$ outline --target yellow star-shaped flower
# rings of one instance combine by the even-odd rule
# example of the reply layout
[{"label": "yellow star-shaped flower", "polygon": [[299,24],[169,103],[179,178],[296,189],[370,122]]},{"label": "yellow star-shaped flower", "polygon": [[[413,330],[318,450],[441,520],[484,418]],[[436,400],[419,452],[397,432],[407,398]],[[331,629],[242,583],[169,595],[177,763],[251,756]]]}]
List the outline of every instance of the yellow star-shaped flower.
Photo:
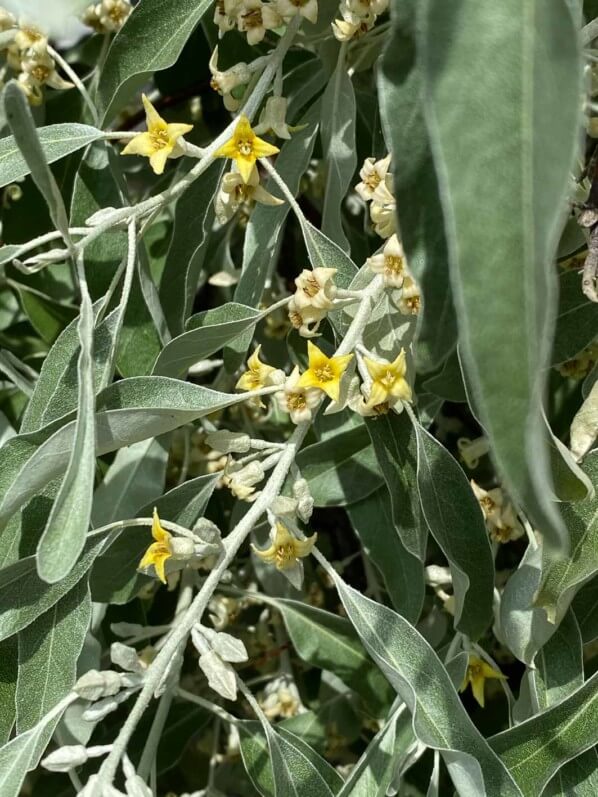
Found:
[{"label": "yellow star-shaped flower", "polygon": [[373,381],[370,390],[370,395],[365,407],[369,409],[377,405],[387,402],[392,405],[398,399],[406,401],[410,401],[412,397],[412,391],[405,377],[407,368],[405,351],[403,348],[392,363],[386,360],[376,361],[364,356],[364,361],[368,372]]},{"label": "yellow star-shaped flower", "polygon": [[160,522],[157,510],[154,508],[152,528],[152,536],[157,541],[150,545],[139,564],[138,568],[143,569],[153,565],[157,576],[164,583],[166,583],[165,570],[165,561],[173,555],[170,542],[171,538],[171,534],[162,528]]},{"label": "yellow star-shaped flower", "polygon": [[483,709],[484,706],[484,688],[486,679],[505,679],[504,675],[496,670],[480,658],[470,655],[465,677],[459,691],[462,692],[471,684],[472,692],[476,700]]},{"label": "yellow star-shaped flower", "polygon": [[172,157],[178,157],[184,153],[178,142],[179,138],[193,129],[193,125],[178,123],[167,123],[158,113],[144,93],[142,99],[146,114],[147,132],[141,133],[132,138],[123,150],[121,155],[141,155],[149,158],[151,167],[155,173],[159,175],[163,173],[167,158]]},{"label": "yellow star-shaped flower", "polygon": [[261,345],[258,345],[253,353],[249,358],[247,362],[248,368],[241,376],[236,384],[236,389],[249,391],[259,389],[271,384],[269,377],[278,370],[261,361],[259,356],[261,349]]},{"label": "yellow star-shaped flower", "polygon": [[230,158],[235,161],[238,171],[245,183],[249,183],[253,168],[258,158],[270,156],[279,152],[279,148],[270,144],[257,136],[254,132],[247,117],[241,116],[231,139],[227,142],[214,153],[215,158]]},{"label": "yellow star-shaped flower", "polygon": [[309,368],[302,374],[297,386],[306,388],[313,387],[322,390],[334,401],[339,401],[340,385],[340,380],[354,354],[345,355],[329,358],[315,345],[311,341],[307,341]]},{"label": "yellow star-shaped flower", "polygon": [[271,536],[271,544],[269,548],[261,550],[252,545],[252,548],[258,557],[268,564],[274,564],[279,571],[287,570],[295,566],[298,559],[307,557],[311,552],[317,539],[317,533],[304,540],[300,540],[293,536],[282,523],[276,523],[275,529]]}]

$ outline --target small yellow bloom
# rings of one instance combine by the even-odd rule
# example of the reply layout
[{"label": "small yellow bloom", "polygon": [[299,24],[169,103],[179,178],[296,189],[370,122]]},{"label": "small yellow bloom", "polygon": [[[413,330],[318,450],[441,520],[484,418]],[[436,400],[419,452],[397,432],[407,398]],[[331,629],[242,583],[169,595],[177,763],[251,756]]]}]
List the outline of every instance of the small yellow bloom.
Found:
[{"label": "small yellow bloom", "polygon": [[313,342],[307,341],[309,366],[302,375],[298,383],[298,387],[313,387],[322,390],[334,401],[338,401],[340,392],[340,380],[353,356],[352,354],[328,358]]},{"label": "small yellow bloom", "polygon": [[465,678],[459,690],[462,693],[470,683],[474,697],[481,707],[484,707],[484,688],[486,679],[499,679],[504,680],[506,677],[481,659],[470,654]]},{"label": "small yellow bloom", "polygon": [[317,539],[316,533],[304,540],[300,540],[293,536],[283,524],[278,522],[271,537],[271,544],[269,548],[261,550],[252,545],[252,548],[258,557],[268,564],[274,564],[277,570],[283,571],[295,567],[298,559],[307,557],[311,552]]},{"label": "small yellow bloom", "polygon": [[215,158],[231,158],[236,162],[237,168],[244,182],[248,183],[250,179],[254,165],[259,158],[270,156],[279,152],[278,148],[256,136],[247,117],[243,115],[239,120],[232,138],[228,141],[213,154]]},{"label": "small yellow bloom", "polygon": [[164,583],[166,583],[165,570],[165,563],[173,554],[171,543],[171,534],[162,528],[160,522],[157,510],[154,508],[152,528],[152,536],[157,541],[150,545],[139,564],[139,569],[143,569],[153,565],[157,576]]},{"label": "small yellow bloom", "polygon": [[132,138],[123,150],[121,155],[141,155],[149,158],[151,167],[155,173],[159,175],[163,173],[167,159],[179,157],[184,153],[178,142],[179,138],[193,129],[193,125],[178,123],[168,123],[162,119],[148,98],[143,94],[142,99],[146,114],[147,132],[141,133]]},{"label": "small yellow bloom", "polygon": [[368,409],[386,402],[392,405],[398,400],[411,401],[412,395],[411,389],[405,378],[407,368],[405,351],[403,348],[392,363],[386,360],[376,361],[364,356],[364,361],[369,374],[373,381],[370,390],[369,398],[365,406]]},{"label": "small yellow bloom", "polygon": [[[261,345],[258,345],[253,353],[247,362],[248,369],[242,375],[236,384],[236,389],[243,390],[256,390],[276,383],[283,380],[284,376],[280,370],[268,365],[260,360]],[[277,380],[278,375],[282,378]]]}]

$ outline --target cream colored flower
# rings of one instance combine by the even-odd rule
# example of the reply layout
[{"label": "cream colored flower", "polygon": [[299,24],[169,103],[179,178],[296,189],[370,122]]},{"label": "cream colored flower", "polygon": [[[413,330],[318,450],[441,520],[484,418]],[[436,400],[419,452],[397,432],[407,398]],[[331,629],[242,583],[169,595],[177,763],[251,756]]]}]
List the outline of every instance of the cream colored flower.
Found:
[{"label": "cream colored flower", "polygon": [[505,543],[523,537],[524,530],[516,515],[513,505],[508,501],[501,488],[495,488],[487,491],[482,488],[472,479],[470,484],[482,510],[488,531],[493,540],[500,543]]},{"label": "cream colored flower", "polygon": [[221,38],[223,34],[235,28],[236,24],[237,14],[242,2],[238,0],[216,0],[213,20],[219,29],[219,37]]},{"label": "cream colored flower", "polygon": [[277,0],[276,5],[281,16],[287,20],[298,14],[302,16],[312,23],[316,23],[318,15],[318,4],[317,0]]},{"label": "cream colored flower", "polygon": [[401,313],[408,315],[418,315],[421,305],[421,295],[417,285],[411,276],[405,275],[400,298],[398,304]]},{"label": "cream colored flower", "polygon": [[121,155],[141,155],[149,158],[152,169],[158,175],[163,173],[167,159],[180,157],[184,151],[179,143],[179,139],[193,129],[193,125],[178,123],[167,123],[158,113],[144,93],[142,99],[146,114],[147,132],[141,133],[132,138],[123,150]]},{"label": "cream colored flower", "polygon": [[61,90],[71,89],[74,85],[60,77],[56,70],[54,59],[45,51],[38,54],[32,48],[30,56],[26,56],[22,61],[21,66],[23,74],[27,76],[27,79],[38,86],[47,85],[54,89]]},{"label": "cream colored flower", "polygon": [[241,102],[231,95],[233,90],[241,86],[248,84],[251,79],[251,72],[246,63],[242,62],[236,64],[224,72],[218,70],[217,62],[218,60],[218,47],[216,47],[209,61],[209,67],[212,77],[210,83],[211,88],[222,96],[227,110],[235,111],[239,106]]},{"label": "cream colored flower", "polygon": [[237,26],[240,31],[246,33],[248,44],[253,45],[257,44],[262,41],[267,30],[272,30],[282,26],[282,19],[275,7],[271,4],[262,2],[262,0],[243,0],[242,6],[237,19]]},{"label": "cream colored flower", "polygon": [[337,269],[319,267],[312,270],[304,269],[295,280],[296,290],[294,297],[295,305],[300,311],[308,307],[313,307],[317,309],[326,311],[332,308],[337,289],[334,280]]},{"label": "cream colored flower", "polygon": [[287,104],[287,99],[281,96],[273,96],[268,98],[260,116],[259,124],[257,125],[256,130],[260,135],[271,132],[279,138],[290,140],[291,136],[289,128],[286,122]]},{"label": "cream colored flower", "polygon": [[344,4],[348,11],[357,16],[368,19],[372,15],[379,16],[387,11],[389,4],[389,0],[344,0]]},{"label": "cream colored flower", "polygon": [[253,501],[257,496],[255,490],[255,486],[265,478],[265,473],[261,463],[254,461],[239,469],[234,470],[239,466],[231,459],[225,469],[222,479],[223,483],[228,487],[233,495],[240,500],[249,501]]},{"label": "cream colored flower", "polygon": [[374,21],[374,17],[370,20],[364,20],[355,16],[353,19],[337,19],[332,22],[332,27],[333,33],[336,39],[341,42],[348,41],[360,37],[373,27]]},{"label": "cream colored flower", "polygon": [[128,0],[102,0],[96,7],[96,11],[101,28],[107,32],[116,32],[120,30],[133,10]]},{"label": "cream colored flower", "polygon": [[368,258],[366,262],[370,269],[375,273],[383,275],[385,285],[394,288],[400,288],[403,284],[405,273],[405,258],[402,246],[396,235],[394,233],[386,242],[382,251]]},{"label": "cream colored flower", "polygon": [[271,721],[281,718],[287,718],[295,716],[305,710],[303,706],[296,686],[292,678],[286,675],[281,675],[268,683],[265,688],[263,694],[259,700],[260,705],[266,716]]},{"label": "cream colored flower", "polygon": [[311,388],[300,387],[299,384],[300,377],[299,368],[295,367],[290,375],[284,383],[283,390],[275,395],[277,403],[282,411],[289,413],[292,422],[296,424],[311,420],[313,416],[313,410],[320,404],[320,394],[318,390]]},{"label": "cream colored flower", "polygon": [[360,171],[361,181],[357,184],[355,188],[358,194],[366,201],[372,200],[374,192],[379,185],[384,182],[390,166],[391,156],[387,155],[385,158],[376,161],[373,157],[366,158]]},{"label": "cream colored flower", "polygon": [[291,324],[299,333],[302,337],[309,338],[317,336],[319,326],[322,321],[327,316],[327,311],[310,306],[300,308],[297,303],[294,295],[288,305],[288,316]]},{"label": "cream colored flower", "polygon": [[483,436],[472,440],[468,438],[459,438],[457,441],[457,447],[461,458],[468,469],[474,469],[478,467],[480,457],[489,453],[490,448],[488,439]]}]

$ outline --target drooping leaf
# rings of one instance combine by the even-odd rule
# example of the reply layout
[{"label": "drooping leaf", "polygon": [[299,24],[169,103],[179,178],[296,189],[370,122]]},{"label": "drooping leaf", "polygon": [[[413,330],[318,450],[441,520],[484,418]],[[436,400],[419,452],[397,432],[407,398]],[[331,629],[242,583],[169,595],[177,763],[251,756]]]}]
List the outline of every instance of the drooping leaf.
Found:
[{"label": "drooping leaf", "polygon": [[17,732],[22,733],[32,728],[69,693],[76,680],[76,666],[91,619],[91,602],[87,580],[83,578],[52,607],[20,632],[18,636],[19,654],[19,668],[16,697],[17,713]]},{"label": "drooping leaf", "polygon": [[[425,114],[442,189],[441,195],[449,244],[451,277],[460,325],[460,349],[477,412],[490,439],[493,453],[506,485],[534,519],[553,548],[567,549],[569,538],[551,498],[547,442],[542,428],[541,403],[556,311],[556,273],[549,266],[556,253],[568,180],[578,146],[578,97],[581,73],[578,35],[566,0],[545,4],[511,0],[492,6],[472,0],[446,3],[441,0],[427,0],[420,37]],[[476,125],[462,125],[467,118],[477,118]]]},{"label": "drooping leaf", "polygon": [[398,527],[394,523],[391,507],[391,498],[387,490],[383,487],[361,501],[348,505],[347,510],[354,529],[367,555],[382,574],[385,586],[395,609],[410,622],[415,624],[419,618],[422,608],[425,591],[424,571],[422,561],[410,553],[402,543]]},{"label": "drooping leaf", "polygon": [[378,74],[378,93],[386,140],[390,148],[401,238],[409,266],[414,274],[423,294],[423,306],[418,321],[417,344],[415,354],[420,370],[428,371],[439,365],[456,343],[457,327],[448,270],[448,251],[438,177],[432,156],[428,132],[424,118],[421,65],[418,61],[415,39],[417,20],[422,4],[414,0],[396,0],[391,5],[391,34],[387,42]]},{"label": "drooping leaf", "polygon": [[413,717],[413,729],[418,739],[427,746],[440,750],[458,792],[464,795],[491,795],[496,794],[520,797],[521,793],[505,767],[473,724],[461,703],[449,676],[434,651],[412,625],[390,609],[367,598],[335,576],[335,583],[348,616],[370,654],[407,705]]},{"label": "drooping leaf", "polygon": [[431,532],[447,559],[451,570],[455,601],[455,627],[475,640],[483,633],[491,621],[494,584],[494,564],[488,534],[479,505],[463,471],[456,461],[442,445],[425,429],[418,423],[413,421],[417,440],[417,482],[423,516]]}]

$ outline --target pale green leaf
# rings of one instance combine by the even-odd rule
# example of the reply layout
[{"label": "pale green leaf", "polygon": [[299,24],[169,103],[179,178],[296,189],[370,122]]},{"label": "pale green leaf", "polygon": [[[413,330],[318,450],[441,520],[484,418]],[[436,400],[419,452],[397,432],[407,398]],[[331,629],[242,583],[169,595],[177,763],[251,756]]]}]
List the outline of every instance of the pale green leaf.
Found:
[{"label": "pale green leaf", "polygon": [[584,644],[588,644],[598,638],[598,578],[594,577],[577,592],[573,600],[572,606],[579,624]]},{"label": "pale green leaf", "polygon": [[473,724],[460,701],[449,675],[434,651],[414,627],[393,611],[367,598],[343,582],[339,576],[335,576],[335,583],[348,616],[370,654],[407,705],[413,716],[413,729],[418,739],[427,746],[440,750],[459,794],[463,797],[477,797],[499,795],[503,797],[520,797],[521,793],[499,759]]},{"label": "pale green leaf", "polygon": [[552,360],[553,363],[560,363],[571,359],[594,340],[598,326],[598,305],[587,298],[582,290],[582,279],[580,273],[575,270],[563,273],[559,279],[559,303]]},{"label": "pale green leaf", "polygon": [[566,698],[584,683],[583,646],[580,630],[574,614],[569,610],[550,639],[537,654],[535,660],[536,669],[531,672],[532,683],[540,710],[544,710]]},{"label": "pale green leaf", "polygon": [[426,0],[420,37],[425,113],[440,184],[449,247],[451,275],[460,328],[460,348],[477,412],[490,439],[493,453],[507,487],[536,521],[553,547],[567,549],[567,532],[550,497],[551,484],[547,444],[542,427],[541,390],[546,380],[556,308],[556,272],[549,267],[555,255],[562,226],[568,182],[578,148],[581,75],[578,35],[566,0],[544,3],[509,0],[491,5],[474,0]]},{"label": "pale green leaf", "polygon": [[[102,131],[87,125],[72,123],[62,123],[39,128],[37,132],[47,162],[52,163],[84,147],[103,136]],[[30,173],[30,168],[20,151],[13,136],[8,136],[0,140],[0,188],[21,179]],[[2,263],[19,256],[21,247],[14,245],[10,247],[3,247],[0,251]]]},{"label": "pale green leaf", "polygon": [[17,713],[17,732],[22,733],[32,728],[69,693],[76,680],[77,661],[91,620],[91,602],[87,580],[83,578],[50,609],[21,631],[18,636],[19,656],[19,666],[16,697]]}]

